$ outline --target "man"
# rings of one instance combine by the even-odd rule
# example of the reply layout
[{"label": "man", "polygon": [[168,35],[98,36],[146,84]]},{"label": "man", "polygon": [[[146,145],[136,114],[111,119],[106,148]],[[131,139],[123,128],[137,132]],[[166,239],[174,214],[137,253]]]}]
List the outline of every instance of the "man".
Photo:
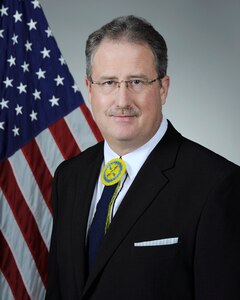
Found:
[{"label": "man", "polygon": [[[85,151],[78,156],[61,164],[55,174],[52,197],[54,213],[54,225],[50,253],[48,299],[112,299],[136,299],[231,300],[240,299],[240,168],[227,160],[180,135],[162,113],[162,106],[166,101],[169,85],[169,78],[167,74],[167,48],[163,38],[147,21],[132,16],[116,18],[89,36],[86,47],[87,69],[87,88],[94,117],[104,137],[104,141]],[[99,213],[101,195],[106,186],[118,185],[107,208],[107,221],[104,216],[104,233],[98,238],[95,230],[100,228],[100,220],[95,227],[95,220],[104,213]],[[95,240],[99,241],[95,249]]]}]

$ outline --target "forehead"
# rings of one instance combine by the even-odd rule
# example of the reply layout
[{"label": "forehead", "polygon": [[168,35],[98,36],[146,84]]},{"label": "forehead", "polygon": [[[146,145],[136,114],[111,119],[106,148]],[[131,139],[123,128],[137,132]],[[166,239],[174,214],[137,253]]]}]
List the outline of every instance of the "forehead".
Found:
[{"label": "forehead", "polygon": [[135,43],[124,40],[116,41],[106,39],[101,42],[96,51],[92,61],[92,73],[94,74],[101,75],[101,73],[117,76],[125,75],[135,73],[139,73],[147,75],[151,75],[156,74],[156,69],[155,58],[152,51],[148,45],[143,43]]}]

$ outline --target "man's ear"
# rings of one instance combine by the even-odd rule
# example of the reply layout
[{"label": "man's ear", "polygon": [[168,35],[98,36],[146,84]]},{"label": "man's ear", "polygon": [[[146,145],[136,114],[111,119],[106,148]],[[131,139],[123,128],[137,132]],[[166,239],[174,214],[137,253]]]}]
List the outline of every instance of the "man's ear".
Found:
[{"label": "man's ear", "polygon": [[88,98],[90,105],[91,103],[91,83],[87,78],[86,76],[85,81],[85,83],[87,88],[88,94]]},{"label": "man's ear", "polygon": [[162,106],[163,105],[166,103],[166,100],[168,93],[170,83],[170,79],[169,76],[165,75],[161,80],[161,88],[160,93]]}]

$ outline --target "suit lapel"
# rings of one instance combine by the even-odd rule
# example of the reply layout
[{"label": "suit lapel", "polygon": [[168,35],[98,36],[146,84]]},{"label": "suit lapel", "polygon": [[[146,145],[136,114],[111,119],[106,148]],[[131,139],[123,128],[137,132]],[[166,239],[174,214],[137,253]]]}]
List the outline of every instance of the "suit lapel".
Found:
[{"label": "suit lapel", "polygon": [[76,189],[75,198],[73,211],[72,226],[72,231],[71,229],[72,237],[71,236],[72,243],[72,253],[74,262],[74,269],[77,286],[79,289],[79,296],[81,295],[86,279],[86,261],[85,244],[88,216],[95,185],[97,181],[99,174],[100,169],[103,159],[102,143],[100,144],[93,155],[88,161],[87,168],[84,169],[77,166],[76,167],[79,171],[77,175],[76,184],[75,183]]},{"label": "suit lapel", "polygon": [[165,135],[150,155],[136,177],[125,197],[116,214],[109,229],[109,230],[102,243],[97,257],[95,266],[90,274],[83,292],[83,297],[94,282],[100,272],[124,239],[132,227],[145,211],[147,208],[168,182],[168,179],[164,173],[164,171],[173,167],[176,159],[177,153],[181,143],[182,137],[172,126],[169,121],[168,129]]}]

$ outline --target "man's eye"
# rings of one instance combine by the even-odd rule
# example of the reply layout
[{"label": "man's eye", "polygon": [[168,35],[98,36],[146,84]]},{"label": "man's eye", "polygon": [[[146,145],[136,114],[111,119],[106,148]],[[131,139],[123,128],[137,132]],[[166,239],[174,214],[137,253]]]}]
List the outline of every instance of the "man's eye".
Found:
[{"label": "man's eye", "polygon": [[131,80],[131,84],[134,85],[140,85],[144,84],[144,81],[140,79],[133,79],[135,80]]},{"label": "man's eye", "polygon": [[112,80],[108,80],[101,83],[103,84],[101,85],[106,86],[113,86],[116,82]]}]

